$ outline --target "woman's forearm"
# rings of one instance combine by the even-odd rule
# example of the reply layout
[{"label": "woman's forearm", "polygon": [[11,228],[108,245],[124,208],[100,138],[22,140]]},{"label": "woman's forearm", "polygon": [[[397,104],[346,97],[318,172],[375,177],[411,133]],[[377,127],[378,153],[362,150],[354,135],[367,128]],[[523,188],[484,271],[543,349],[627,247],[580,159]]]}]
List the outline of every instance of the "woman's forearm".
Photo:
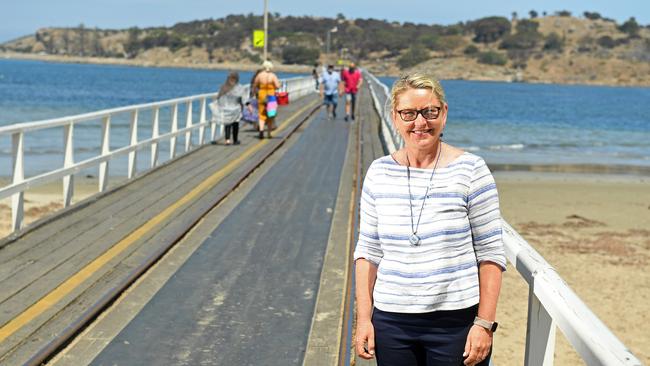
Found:
[{"label": "woman's forearm", "polygon": [[355,267],[355,271],[357,314],[357,321],[370,321],[372,313],[373,303],[372,295],[377,273],[377,267],[366,259],[361,258],[356,260]]},{"label": "woman's forearm", "polygon": [[494,321],[496,317],[496,309],[502,281],[502,271],[500,266],[492,262],[486,261],[479,264],[479,280],[480,296],[478,314],[480,318],[490,321]]}]

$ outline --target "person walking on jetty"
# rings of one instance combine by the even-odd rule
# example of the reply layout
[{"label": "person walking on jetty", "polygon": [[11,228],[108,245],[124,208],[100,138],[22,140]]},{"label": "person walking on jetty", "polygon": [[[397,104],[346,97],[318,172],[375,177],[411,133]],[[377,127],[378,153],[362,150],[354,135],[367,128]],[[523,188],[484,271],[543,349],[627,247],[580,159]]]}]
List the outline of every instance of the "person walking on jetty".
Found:
[{"label": "person walking on jetty", "polygon": [[423,73],[413,73],[399,78],[392,87],[390,105],[393,124],[403,138],[406,146],[392,154],[375,160],[368,169],[363,185],[360,203],[360,222],[359,235],[354,254],[356,276],[357,316],[355,346],[357,354],[364,359],[376,358],[378,366],[393,365],[488,365],[492,350],[492,340],[497,327],[495,320],[496,307],[506,263],[502,239],[502,226],[497,191],[493,177],[482,158],[445,143],[441,138],[447,120],[448,106],[442,86],[433,76]]},{"label": "person walking on jetty", "polygon": [[254,91],[257,95],[259,120],[259,138],[263,140],[265,125],[267,129],[267,137],[271,139],[271,132],[273,128],[277,109],[276,89],[279,89],[281,85],[279,80],[275,73],[272,72],[273,64],[268,60],[263,62],[262,66],[262,70],[255,78],[253,82]]},{"label": "person walking on jetty", "polygon": [[355,62],[350,63],[348,68],[344,69],[341,73],[341,78],[344,84],[345,94],[345,122],[350,118],[354,121],[355,117],[356,95],[362,83],[362,76],[360,70],[356,68]]},{"label": "person walking on jetty", "polygon": [[323,101],[326,106],[328,117],[336,118],[336,112],[338,96],[342,95],[342,85],[340,75],[340,73],[334,71],[334,66],[330,64],[327,68],[327,71],[321,76],[320,83],[320,95]]},{"label": "person walking on jetty", "polygon": [[314,80],[315,84],[315,88],[318,92],[319,88],[319,82],[320,76],[318,71],[319,65],[319,63],[315,63],[313,68],[312,71],[312,76]]},{"label": "person walking on jetty", "polygon": [[246,96],[245,88],[239,84],[239,76],[237,72],[230,72],[225,82],[221,87],[214,101],[209,106],[212,113],[212,117],[216,123],[225,126],[225,142],[227,145],[234,144],[236,145],[240,143],[238,139],[239,122],[242,116],[243,101]]}]

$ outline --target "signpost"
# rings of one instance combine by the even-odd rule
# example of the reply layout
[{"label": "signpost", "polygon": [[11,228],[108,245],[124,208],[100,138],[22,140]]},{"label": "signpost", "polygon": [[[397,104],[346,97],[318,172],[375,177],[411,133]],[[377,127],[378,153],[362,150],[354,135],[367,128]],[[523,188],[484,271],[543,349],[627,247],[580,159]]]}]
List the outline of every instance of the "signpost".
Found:
[{"label": "signpost", "polygon": [[253,33],[253,47],[256,48],[262,48],[266,49],[265,34],[264,30],[254,30]]}]

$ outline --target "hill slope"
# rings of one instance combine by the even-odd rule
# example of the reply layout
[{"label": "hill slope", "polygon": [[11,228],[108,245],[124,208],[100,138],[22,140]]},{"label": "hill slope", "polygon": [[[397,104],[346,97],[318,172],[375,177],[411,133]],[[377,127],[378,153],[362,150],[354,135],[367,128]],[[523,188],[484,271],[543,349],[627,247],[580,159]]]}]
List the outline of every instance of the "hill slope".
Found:
[{"label": "hill slope", "polygon": [[[412,68],[433,70],[441,79],[458,79],[650,86],[650,29],[637,25],[633,18],[620,25],[595,13],[585,13],[586,18],[575,18],[559,12],[560,15],[511,20],[500,17],[489,17],[448,26],[390,22],[371,19],[292,17],[272,16],[269,24],[270,57],[279,63],[310,65],[317,61],[324,63],[354,60],[378,74],[393,75]],[[233,15],[223,18],[180,23],[168,28],[133,28],[125,30],[105,30],[80,26],[73,28],[42,28],[34,34],[0,45],[0,54],[9,57],[41,58],[61,61],[122,63],[151,66],[230,67],[255,68],[261,61],[261,50],[251,46],[252,30],[262,28],[262,17],[250,15]],[[326,55],[328,30],[332,29],[330,47],[334,52]]]}]

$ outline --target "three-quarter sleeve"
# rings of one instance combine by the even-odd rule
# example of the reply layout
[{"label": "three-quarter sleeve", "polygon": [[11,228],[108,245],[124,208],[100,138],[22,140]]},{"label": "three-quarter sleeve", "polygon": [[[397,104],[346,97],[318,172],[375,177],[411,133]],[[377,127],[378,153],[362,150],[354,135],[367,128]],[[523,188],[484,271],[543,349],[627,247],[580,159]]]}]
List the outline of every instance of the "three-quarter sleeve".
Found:
[{"label": "three-quarter sleeve", "polygon": [[475,161],[468,193],[468,216],[471,229],[474,249],[478,264],[486,260],[498,264],[504,271],[506,267],[506,261],[502,238],[502,228],[497,189],[494,179],[483,159],[479,158]]},{"label": "three-quarter sleeve", "polygon": [[378,219],[375,203],[375,198],[372,192],[373,182],[371,175],[371,170],[370,168],[364,180],[360,202],[360,211],[359,215],[360,221],[358,242],[357,242],[353,256],[355,261],[360,258],[364,258],[377,266],[384,254],[381,249],[377,227]]}]

